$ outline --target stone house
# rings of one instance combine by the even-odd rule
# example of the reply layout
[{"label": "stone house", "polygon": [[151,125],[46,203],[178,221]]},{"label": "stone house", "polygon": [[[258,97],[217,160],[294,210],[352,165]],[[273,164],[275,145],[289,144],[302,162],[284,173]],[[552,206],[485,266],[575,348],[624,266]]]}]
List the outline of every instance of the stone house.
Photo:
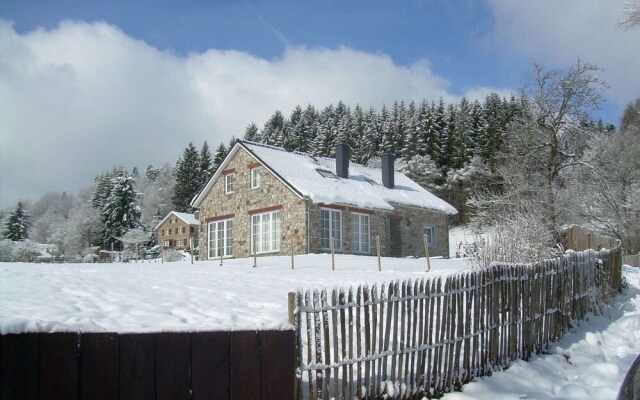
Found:
[{"label": "stone house", "polygon": [[191,214],[172,211],[155,227],[157,233],[158,243],[168,248],[174,248],[180,250],[190,248],[190,240],[194,240],[192,244],[194,248],[198,248],[199,221]]},{"label": "stone house", "polygon": [[394,170],[394,159],[390,156],[382,156],[382,168],[372,168],[349,162],[349,148],[345,145],[337,145],[335,159],[314,156],[306,153],[288,152],[278,147],[238,140],[213,176],[192,202],[200,225],[200,259],[213,259],[221,257],[247,257],[254,253],[276,255],[314,253],[332,251],[348,254],[376,254],[376,237],[379,237],[381,254],[385,256],[424,256],[425,234],[432,256],[448,256],[448,216],[457,213],[455,208],[423,188],[403,174]]}]

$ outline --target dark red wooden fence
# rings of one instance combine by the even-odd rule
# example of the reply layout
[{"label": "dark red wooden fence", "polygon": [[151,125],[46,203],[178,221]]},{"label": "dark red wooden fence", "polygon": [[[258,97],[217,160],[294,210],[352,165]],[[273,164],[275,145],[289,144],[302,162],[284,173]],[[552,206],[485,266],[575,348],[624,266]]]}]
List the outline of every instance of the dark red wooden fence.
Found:
[{"label": "dark red wooden fence", "polygon": [[131,334],[103,333],[32,333],[4,335],[0,337],[0,399],[173,399],[220,399],[224,400],[267,399],[285,400],[294,398],[294,331],[283,331],[184,332]]}]

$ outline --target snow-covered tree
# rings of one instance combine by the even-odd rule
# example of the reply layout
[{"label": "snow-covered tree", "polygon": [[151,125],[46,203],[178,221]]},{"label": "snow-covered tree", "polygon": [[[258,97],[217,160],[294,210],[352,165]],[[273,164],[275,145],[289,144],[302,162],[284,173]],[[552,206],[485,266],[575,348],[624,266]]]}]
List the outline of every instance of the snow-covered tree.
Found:
[{"label": "snow-covered tree", "polygon": [[200,183],[200,187],[202,187],[206,184],[213,173],[212,164],[212,158],[210,149],[208,144],[206,140],[205,140],[201,148],[199,156],[199,165]]},{"label": "snow-covered tree", "polygon": [[192,212],[190,203],[194,196],[198,193],[202,186],[202,182],[200,169],[200,156],[193,143],[189,143],[188,147],[184,149],[182,158],[177,161],[175,171],[176,182],[173,189],[172,199],[175,210],[181,212]]},{"label": "snow-covered tree", "polygon": [[4,223],[3,237],[12,241],[20,241],[28,238],[31,227],[30,216],[27,214],[24,202],[18,201],[15,209],[8,214]]},{"label": "snow-covered tree", "polygon": [[112,178],[112,190],[102,209],[102,215],[105,229],[104,234],[103,243],[106,247],[112,243],[118,243],[116,238],[120,237],[130,229],[139,227],[140,209],[136,202],[138,195],[135,189],[135,180],[130,175],[123,173]]},{"label": "snow-covered tree", "polygon": [[547,70],[534,63],[534,73],[531,83],[525,86],[521,95],[525,105],[525,112],[519,115],[514,110],[515,118],[509,127],[506,137],[508,154],[503,157],[497,170],[504,180],[503,193],[498,193],[492,202],[485,202],[484,205],[491,206],[499,201],[505,201],[514,208],[521,202],[529,200],[528,207],[531,217],[542,220],[558,238],[560,229],[567,210],[572,205],[563,202],[562,189],[565,185],[563,174],[567,168],[581,164],[580,152],[575,144],[586,142],[594,133],[584,128],[583,121],[588,120],[591,111],[598,108],[601,97],[601,90],[607,85],[597,76],[598,68],[593,65],[579,62],[565,70]]}]

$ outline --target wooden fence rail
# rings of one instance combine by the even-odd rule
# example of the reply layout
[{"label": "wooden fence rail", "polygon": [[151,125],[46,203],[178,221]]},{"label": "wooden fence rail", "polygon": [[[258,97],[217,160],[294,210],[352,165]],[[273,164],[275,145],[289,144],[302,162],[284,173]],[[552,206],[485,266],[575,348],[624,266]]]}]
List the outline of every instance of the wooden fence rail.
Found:
[{"label": "wooden fence rail", "polygon": [[294,333],[290,331],[187,332],[128,334],[106,333],[29,333],[0,335],[0,399],[234,399],[292,399],[294,383],[292,368],[294,357]]},{"label": "wooden fence rail", "polygon": [[607,251],[571,253],[560,258],[527,265],[495,265],[490,269],[428,280],[407,281],[345,289],[299,292],[295,294],[294,322],[297,346],[297,369],[296,398],[321,399],[344,399],[377,398],[384,395],[390,398],[409,399],[435,396],[458,388],[472,379],[504,367],[513,359],[526,359],[560,337],[574,324],[588,313],[599,311],[601,304],[621,288],[621,267],[620,248]]}]

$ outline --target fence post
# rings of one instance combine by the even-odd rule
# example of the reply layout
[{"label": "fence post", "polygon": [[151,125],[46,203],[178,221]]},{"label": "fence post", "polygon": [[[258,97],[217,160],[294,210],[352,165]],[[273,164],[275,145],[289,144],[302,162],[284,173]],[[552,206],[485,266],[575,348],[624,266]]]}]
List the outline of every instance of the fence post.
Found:
[{"label": "fence post", "polygon": [[423,238],[425,250],[425,254],[427,267],[426,273],[430,271],[430,265],[429,248],[426,234],[423,234]]},{"label": "fence post", "polygon": [[161,244],[161,252],[160,250],[161,256],[161,262],[163,265],[164,261],[164,246],[165,245]]},{"label": "fence post", "polygon": [[377,253],[378,269],[379,273],[381,270],[381,263],[380,244],[380,240],[379,235],[376,235],[376,245]]},{"label": "fence post", "polygon": [[293,325],[295,321],[294,317],[295,307],[295,292],[289,292],[288,295],[288,319],[289,323]]},{"label": "fence post", "polygon": [[334,246],[333,237],[334,236],[330,235],[330,247],[331,255],[332,267],[332,271],[335,271],[335,263]]},{"label": "fence post", "polygon": [[294,240],[295,239],[291,238],[291,268],[293,271],[294,267]]},{"label": "fence post", "polygon": [[592,247],[592,235],[589,231],[589,233],[587,233],[587,249],[591,249]]},{"label": "fence post", "polygon": [[253,244],[252,242],[253,256],[253,267],[256,268],[257,268],[257,255],[256,248],[257,246],[255,238],[252,238]]},{"label": "fence post", "polygon": [[192,265],[194,261],[193,250],[193,238],[189,238],[189,242],[190,254],[191,263]]}]

